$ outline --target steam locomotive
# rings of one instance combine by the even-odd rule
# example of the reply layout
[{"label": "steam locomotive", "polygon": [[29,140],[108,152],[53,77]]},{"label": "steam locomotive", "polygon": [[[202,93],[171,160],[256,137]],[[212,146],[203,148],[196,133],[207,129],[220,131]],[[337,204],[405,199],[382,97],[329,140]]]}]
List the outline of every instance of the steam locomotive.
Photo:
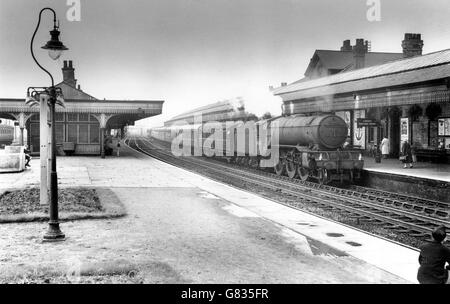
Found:
[{"label": "steam locomotive", "polygon": [[[243,134],[236,131],[243,126],[244,122],[238,122],[222,125],[222,138],[213,142],[213,148],[224,149],[221,157],[238,164],[255,168],[262,167],[260,162],[271,157],[262,146],[256,146],[257,155],[250,153],[251,142],[265,142],[271,151],[278,149],[278,159],[272,168],[277,175],[286,175],[292,178],[298,177],[303,180],[314,180],[322,184],[327,184],[333,181],[350,182],[360,179],[364,162],[361,151],[344,148],[348,133],[348,127],[343,119],[333,114],[324,114],[313,116],[306,116],[298,115],[278,117],[255,123],[259,126],[265,125],[267,132],[262,132],[263,128],[256,128],[256,133],[244,130]],[[167,143],[172,142],[183,133],[189,133],[190,140],[189,144],[192,154],[199,145],[204,145],[206,140],[211,136],[210,128],[205,128],[206,124],[192,124],[179,126],[170,126],[155,128],[150,131],[151,137]],[[242,150],[237,143],[241,135],[244,134],[245,144]],[[279,137],[276,142],[273,137],[275,133]],[[200,141],[194,134],[201,134]],[[266,135],[265,141],[260,140]]]}]

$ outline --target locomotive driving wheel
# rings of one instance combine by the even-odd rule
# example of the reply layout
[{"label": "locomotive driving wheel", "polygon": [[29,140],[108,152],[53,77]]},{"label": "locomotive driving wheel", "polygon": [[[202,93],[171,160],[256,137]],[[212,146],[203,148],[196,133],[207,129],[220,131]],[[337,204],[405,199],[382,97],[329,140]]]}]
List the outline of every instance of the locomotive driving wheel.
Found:
[{"label": "locomotive driving wheel", "polygon": [[289,178],[295,178],[297,174],[297,166],[295,162],[294,152],[288,152],[286,158],[286,171]]},{"label": "locomotive driving wheel", "polygon": [[277,175],[279,176],[284,175],[285,171],[285,153],[280,153],[280,157],[277,164],[274,166],[274,170]]},{"label": "locomotive driving wheel", "polygon": [[325,185],[329,183],[329,174],[328,170],[324,168],[320,168],[319,170],[318,168],[318,180],[321,185],[325,184]]},{"label": "locomotive driving wheel", "polygon": [[307,181],[307,180],[309,176],[309,170],[306,168],[299,166],[298,169],[298,174],[301,180],[303,181]]},{"label": "locomotive driving wheel", "polygon": [[259,166],[259,161],[257,157],[250,157],[249,164],[250,167],[254,169],[257,169]]}]

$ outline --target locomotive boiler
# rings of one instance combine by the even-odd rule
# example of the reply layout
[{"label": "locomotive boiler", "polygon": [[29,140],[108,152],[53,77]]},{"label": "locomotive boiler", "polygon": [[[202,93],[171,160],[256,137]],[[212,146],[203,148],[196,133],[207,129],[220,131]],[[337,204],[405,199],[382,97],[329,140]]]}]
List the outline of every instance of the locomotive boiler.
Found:
[{"label": "locomotive boiler", "polygon": [[348,130],[347,126],[344,120],[338,116],[334,115],[325,115],[323,116],[293,116],[281,117],[273,120],[272,123],[277,122],[278,126],[279,142],[281,145],[292,146],[308,146],[315,145],[321,149],[338,149],[345,141],[347,136]]}]

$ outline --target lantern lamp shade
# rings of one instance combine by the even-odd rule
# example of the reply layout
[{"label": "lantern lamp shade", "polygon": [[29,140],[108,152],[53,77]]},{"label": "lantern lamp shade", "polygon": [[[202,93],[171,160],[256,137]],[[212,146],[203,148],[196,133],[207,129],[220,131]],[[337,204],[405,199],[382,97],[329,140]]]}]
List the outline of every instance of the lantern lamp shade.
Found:
[{"label": "lantern lamp shade", "polygon": [[56,60],[61,56],[62,52],[62,50],[57,50],[49,49],[48,52],[50,58],[54,60]]},{"label": "lantern lamp shade", "polygon": [[55,30],[50,31],[51,36],[51,40],[50,40],[41,48],[46,49],[47,49],[49,53],[49,56],[54,60],[58,59],[61,55],[63,50],[67,50],[69,49],[65,46],[63,44],[59,39],[59,35],[60,33],[57,29],[53,29]]}]

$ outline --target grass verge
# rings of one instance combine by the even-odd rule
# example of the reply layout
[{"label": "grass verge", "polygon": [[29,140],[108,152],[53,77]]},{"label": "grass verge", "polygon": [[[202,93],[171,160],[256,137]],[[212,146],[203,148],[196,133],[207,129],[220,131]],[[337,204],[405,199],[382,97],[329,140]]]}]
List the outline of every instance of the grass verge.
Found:
[{"label": "grass verge", "polygon": [[[114,218],[126,215],[125,208],[113,191],[106,188],[60,188],[58,194],[59,216],[60,221],[66,221],[86,219],[91,219]],[[24,189],[8,190],[0,195],[0,223],[43,221],[49,221],[48,211],[49,205],[39,205],[39,188],[33,187]]]}]

